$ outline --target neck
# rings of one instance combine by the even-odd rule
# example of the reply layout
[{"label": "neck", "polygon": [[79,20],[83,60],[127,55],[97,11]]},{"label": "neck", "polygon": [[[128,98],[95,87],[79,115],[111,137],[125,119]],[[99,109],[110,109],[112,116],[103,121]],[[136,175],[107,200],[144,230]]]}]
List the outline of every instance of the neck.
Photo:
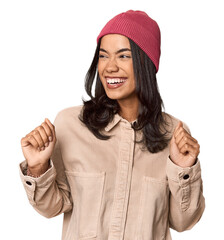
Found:
[{"label": "neck", "polygon": [[120,106],[120,110],[119,115],[123,118],[130,122],[131,122],[137,119],[138,115],[139,104],[139,100],[137,99],[131,101],[125,100],[118,100],[119,106]]}]

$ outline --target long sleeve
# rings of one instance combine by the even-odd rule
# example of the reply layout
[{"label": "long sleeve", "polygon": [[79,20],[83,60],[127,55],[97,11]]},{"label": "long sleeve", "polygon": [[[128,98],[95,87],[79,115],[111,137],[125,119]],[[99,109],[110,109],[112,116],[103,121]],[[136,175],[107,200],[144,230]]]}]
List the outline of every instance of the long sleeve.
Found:
[{"label": "long sleeve", "polygon": [[170,204],[169,221],[170,227],[180,232],[185,230],[190,229],[198,222],[202,215],[205,207],[205,200],[203,196],[203,188],[202,184],[200,163],[198,159],[197,163],[193,166],[188,168],[182,168],[176,165],[168,157],[167,164],[167,174],[170,192]]},{"label": "long sleeve", "polygon": [[57,141],[53,154],[51,158],[51,166],[41,177],[35,178],[28,176],[24,174],[27,165],[26,160],[20,164],[20,175],[26,192],[30,203],[40,214],[48,218],[53,217],[61,213],[70,211],[72,208],[72,201],[70,195],[70,191],[64,171],[64,166],[59,144],[59,141]]}]

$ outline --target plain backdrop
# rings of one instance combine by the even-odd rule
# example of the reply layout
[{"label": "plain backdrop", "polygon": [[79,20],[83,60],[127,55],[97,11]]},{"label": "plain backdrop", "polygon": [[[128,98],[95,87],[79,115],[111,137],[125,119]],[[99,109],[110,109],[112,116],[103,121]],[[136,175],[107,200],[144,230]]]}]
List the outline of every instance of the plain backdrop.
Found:
[{"label": "plain backdrop", "polygon": [[198,239],[224,239],[223,232],[224,199],[223,180],[224,175],[223,138],[224,134],[223,125],[224,120],[223,111],[223,104],[224,100],[222,83],[224,79],[223,69],[224,43],[223,25],[224,19],[222,1],[190,0],[186,1],[174,0],[123,1],[119,0],[107,1],[103,0],[95,1],[22,0],[18,1],[6,0],[0,0],[0,147],[1,151],[0,196],[0,216],[1,220],[0,239],[20,239],[27,240],[52,239],[57,240],[61,239],[62,215],[51,219],[47,219],[38,214],[29,204],[19,176],[19,163],[24,160],[20,145],[20,139],[43,122],[46,116],[53,122],[57,113],[61,110],[68,107],[82,104],[82,97],[87,98],[84,89],[84,78],[92,60],[96,45],[96,38],[105,23],[117,14],[130,9],[137,10],[142,10],[158,22],[161,30],[161,54],[160,67],[157,77],[160,90],[165,106],[166,111],[185,122],[190,127],[192,134],[199,142],[201,146],[200,158],[204,185],[204,193],[206,200],[206,209],[200,221],[192,230],[181,233],[172,231],[173,239],[181,240]]}]

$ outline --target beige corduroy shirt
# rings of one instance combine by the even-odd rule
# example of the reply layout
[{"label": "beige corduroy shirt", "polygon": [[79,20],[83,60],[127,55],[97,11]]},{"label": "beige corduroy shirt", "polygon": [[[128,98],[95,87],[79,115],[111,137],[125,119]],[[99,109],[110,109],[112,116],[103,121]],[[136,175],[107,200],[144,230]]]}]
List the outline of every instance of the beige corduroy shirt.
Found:
[{"label": "beige corduroy shirt", "polygon": [[[198,222],[204,210],[205,204],[202,192],[202,185],[200,164],[199,159],[194,166],[187,168],[182,168],[174,164],[169,158],[169,147],[158,153],[152,154],[141,144],[134,141],[141,138],[141,131],[134,131],[128,121],[116,114],[113,120],[105,129],[104,133],[113,136],[108,140],[98,140],[78,118],[82,106],[66,108],[58,114],[54,123],[56,129],[57,141],[51,161],[51,168],[38,178],[33,178],[24,174],[26,167],[26,161],[20,164],[20,173],[29,201],[38,212],[46,217],[52,217],[64,212],[63,232],[62,239],[66,240],[171,240],[170,227],[179,231],[183,231],[192,227]],[[172,132],[177,123],[177,119],[170,117],[170,128]]]}]

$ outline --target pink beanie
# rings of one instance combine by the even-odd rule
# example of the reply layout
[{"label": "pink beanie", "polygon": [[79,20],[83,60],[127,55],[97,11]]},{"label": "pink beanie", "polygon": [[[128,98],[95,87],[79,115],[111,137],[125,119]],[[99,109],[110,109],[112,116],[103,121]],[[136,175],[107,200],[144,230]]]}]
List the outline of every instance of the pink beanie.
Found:
[{"label": "pink beanie", "polygon": [[99,39],[105,35],[110,34],[120,34],[125,36],[129,38],[135,42],[148,56],[155,65],[157,72],[159,68],[160,50],[160,30],[158,24],[145,13],[146,12],[129,10],[129,11],[120,14],[111,19],[104,27],[100,33],[97,38],[97,44]]}]

